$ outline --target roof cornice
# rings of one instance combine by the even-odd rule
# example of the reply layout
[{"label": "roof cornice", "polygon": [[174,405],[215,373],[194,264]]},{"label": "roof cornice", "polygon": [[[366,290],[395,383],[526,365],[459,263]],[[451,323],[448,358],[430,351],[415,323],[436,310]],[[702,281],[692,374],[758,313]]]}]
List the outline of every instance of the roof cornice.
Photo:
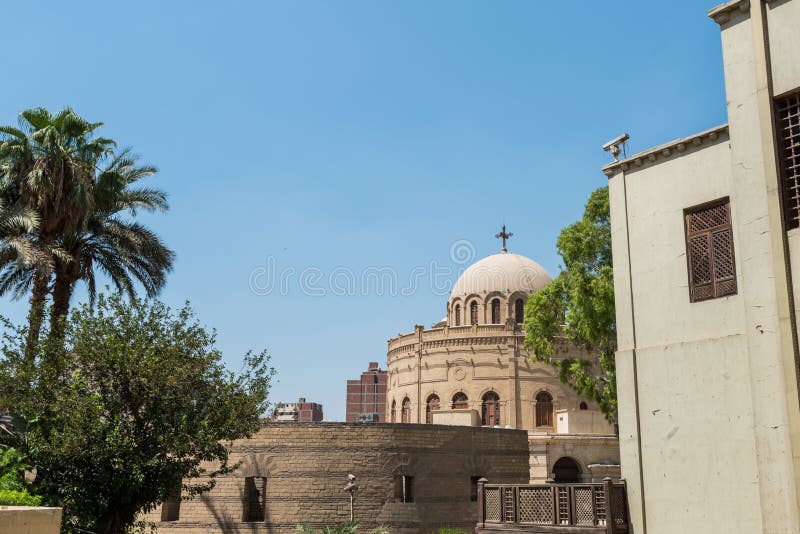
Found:
[{"label": "roof cornice", "polygon": [[684,153],[687,149],[700,147],[705,144],[714,142],[720,137],[728,133],[728,125],[724,124],[696,134],[670,142],[636,154],[623,160],[612,163],[602,167],[604,174],[610,178],[620,171],[625,171],[631,168],[641,168],[652,165],[659,160],[666,160],[675,154]]},{"label": "roof cornice", "polygon": [[737,10],[744,13],[748,12],[750,7],[750,0],[731,0],[715,7],[708,11],[708,16],[721,25],[727,23],[730,19],[732,13]]}]

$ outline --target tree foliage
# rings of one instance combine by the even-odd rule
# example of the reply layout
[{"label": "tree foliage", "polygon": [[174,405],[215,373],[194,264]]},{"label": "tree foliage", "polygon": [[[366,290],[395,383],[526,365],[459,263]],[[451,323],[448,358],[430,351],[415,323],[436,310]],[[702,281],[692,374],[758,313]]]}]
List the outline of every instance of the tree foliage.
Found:
[{"label": "tree foliage", "polygon": [[[215,335],[199,325],[188,305],[176,310],[154,301],[128,301],[117,295],[99,296],[94,306],[83,305],[73,310],[64,326],[64,342],[55,342],[50,335],[37,345],[36,359],[25,358],[25,331],[7,333],[0,358],[0,406],[13,406],[15,433],[0,436],[1,441],[22,451],[39,471],[33,488],[50,503],[64,506],[64,531],[77,528],[108,534],[128,531],[139,513],[147,512],[174,493],[181,483],[190,496],[211,489],[216,475],[229,472],[227,441],[252,435],[260,426],[273,373],[266,353],[247,353],[241,373],[228,372],[222,364],[220,351],[215,348]],[[201,474],[212,477],[209,483],[195,484],[185,481]]]},{"label": "tree foliage", "polygon": [[[561,380],[579,393],[597,402],[609,422],[616,423],[617,417],[616,382],[615,368],[616,334],[608,188],[604,187],[593,192],[587,202],[583,216],[580,220],[562,229],[556,245],[564,264],[563,269],[553,281],[528,299],[525,310],[526,344],[531,351],[534,360],[549,363],[558,369]],[[587,352],[584,357],[566,354],[570,343]]]}]

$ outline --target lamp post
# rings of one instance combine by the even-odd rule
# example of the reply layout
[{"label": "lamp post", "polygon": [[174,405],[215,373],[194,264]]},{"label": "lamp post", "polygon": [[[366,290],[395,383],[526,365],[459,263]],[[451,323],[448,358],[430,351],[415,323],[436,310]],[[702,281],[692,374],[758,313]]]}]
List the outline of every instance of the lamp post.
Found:
[{"label": "lamp post", "polygon": [[344,489],[345,492],[349,493],[350,499],[350,520],[352,524],[354,517],[354,503],[355,495],[359,488],[358,484],[355,484],[356,476],[352,474],[348,474],[348,482]]}]

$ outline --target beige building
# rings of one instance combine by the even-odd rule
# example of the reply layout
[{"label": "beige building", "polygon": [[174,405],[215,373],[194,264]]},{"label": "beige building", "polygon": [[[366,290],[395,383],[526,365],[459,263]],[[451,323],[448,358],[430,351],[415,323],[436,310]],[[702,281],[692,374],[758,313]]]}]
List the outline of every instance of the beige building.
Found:
[{"label": "beige building", "polygon": [[721,27],[729,124],[668,143],[604,167],[609,180],[619,349],[617,359],[622,474],[627,481],[631,516],[636,533],[798,533],[798,476],[800,472],[800,408],[798,404],[797,307],[800,297],[800,0],[735,0],[712,9],[709,14]]},{"label": "beige building", "polygon": [[[446,308],[446,318],[429,329],[417,325],[413,332],[388,340],[387,360],[388,379],[386,420],[392,422],[499,427],[528,430],[531,451],[530,476],[532,482],[541,482],[549,478],[565,481],[591,481],[618,474],[619,450],[614,430],[594,403],[580,397],[569,387],[561,383],[553,367],[532,361],[524,343],[524,334],[521,328],[526,298],[552,280],[539,264],[524,256],[507,252],[504,244],[502,252],[483,259],[466,269],[455,284]],[[575,349],[565,355],[577,353]]]}]

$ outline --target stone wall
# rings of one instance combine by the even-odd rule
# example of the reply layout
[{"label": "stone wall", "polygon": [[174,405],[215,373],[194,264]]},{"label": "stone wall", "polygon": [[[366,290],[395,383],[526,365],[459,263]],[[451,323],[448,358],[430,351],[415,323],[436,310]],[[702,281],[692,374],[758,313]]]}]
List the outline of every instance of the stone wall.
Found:
[{"label": "stone wall", "polygon": [[62,508],[37,507],[7,506],[0,506],[0,534],[59,534],[61,525]]},{"label": "stone wall", "polygon": [[[160,507],[144,519],[156,522],[160,534],[229,533],[289,533],[302,521],[317,526],[342,522],[349,518],[349,498],[343,490],[349,472],[355,474],[360,488],[355,501],[355,516],[360,519],[364,531],[380,524],[389,525],[394,533],[425,533],[443,526],[454,526],[471,530],[477,522],[477,504],[471,501],[472,477],[484,476],[491,482],[528,483],[529,461],[528,435],[522,430],[405,424],[284,423],[267,425],[252,438],[233,442],[230,460],[242,463],[235,473],[219,478],[215,488],[203,496],[181,502],[179,521],[162,523]],[[265,522],[249,523],[243,521],[245,476],[266,477]],[[407,504],[396,497],[396,481],[402,475],[413,477],[413,502]]]}]

